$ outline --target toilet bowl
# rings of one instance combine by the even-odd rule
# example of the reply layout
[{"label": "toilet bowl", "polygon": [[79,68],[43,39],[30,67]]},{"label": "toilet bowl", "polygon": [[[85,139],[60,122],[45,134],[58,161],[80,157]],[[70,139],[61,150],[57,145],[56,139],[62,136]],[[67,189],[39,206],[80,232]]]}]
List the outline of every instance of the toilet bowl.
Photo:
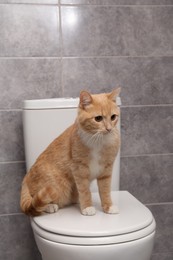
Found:
[{"label": "toilet bowl", "polygon": [[[156,226],[155,221],[150,210],[127,191],[118,191],[119,187],[119,167],[120,158],[119,153],[113,168],[112,191],[112,199],[119,209],[119,214],[105,214],[102,210],[96,184],[93,184],[91,188],[92,191],[93,203],[97,211],[95,216],[85,216],[81,215],[78,203],[62,209],[57,212],[52,214],[44,214],[38,217],[31,218],[31,224],[37,245],[43,260],[116,260],[150,260],[153,246]],[[55,137],[59,135],[63,130],[73,122],[76,115],[76,108],[78,104],[78,99],[51,99],[49,100],[33,100],[24,102],[24,111],[23,115],[25,151],[27,167],[29,169],[37,157]],[[120,128],[120,124],[117,126]]]},{"label": "toilet bowl", "polygon": [[118,206],[121,213],[113,215],[103,213],[100,205],[98,193],[93,193],[93,201],[96,206],[97,211],[96,215],[90,217],[81,215],[79,209],[78,205],[73,205],[69,207],[65,208],[54,214],[46,214],[39,217],[31,218],[31,224],[33,229],[36,242],[44,260],[64,260],[68,259],[75,260],[89,259],[110,260],[118,259],[123,260],[149,260],[152,252],[155,230],[155,221],[150,211],[127,191],[116,191],[111,193],[113,200]]}]

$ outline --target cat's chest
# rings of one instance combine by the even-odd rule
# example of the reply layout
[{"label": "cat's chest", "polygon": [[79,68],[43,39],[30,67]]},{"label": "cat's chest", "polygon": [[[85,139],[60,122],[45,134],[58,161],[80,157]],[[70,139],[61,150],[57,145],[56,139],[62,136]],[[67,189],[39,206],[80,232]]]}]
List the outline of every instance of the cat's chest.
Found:
[{"label": "cat's chest", "polygon": [[96,179],[102,172],[103,168],[103,164],[101,162],[101,154],[100,149],[96,148],[92,150],[90,156],[89,166],[90,174],[90,180]]}]

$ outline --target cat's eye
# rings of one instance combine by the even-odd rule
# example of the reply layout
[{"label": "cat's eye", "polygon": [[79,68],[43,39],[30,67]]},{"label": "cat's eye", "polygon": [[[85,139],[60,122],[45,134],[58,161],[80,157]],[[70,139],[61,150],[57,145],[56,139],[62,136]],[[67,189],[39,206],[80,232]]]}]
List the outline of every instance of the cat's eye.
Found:
[{"label": "cat's eye", "polygon": [[111,121],[114,121],[116,119],[116,115],[114,113],[111,117]]},{"label": "cat's eye", "polygon": [[101,116],[96,116],[95,119],[96,122],[101,122],[103,119],[103,117]]}]

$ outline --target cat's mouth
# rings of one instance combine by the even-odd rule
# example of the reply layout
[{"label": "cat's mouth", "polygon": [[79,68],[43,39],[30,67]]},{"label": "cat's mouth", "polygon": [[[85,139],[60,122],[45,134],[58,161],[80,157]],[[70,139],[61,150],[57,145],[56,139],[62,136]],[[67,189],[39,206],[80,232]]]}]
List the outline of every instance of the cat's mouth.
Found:
[{"label": "cat's mouth", "polygon": [[106,129],[103,131],[102,132],[103,135],[108,135],[112,134],[113,130],[112,132],[112,129]]}]

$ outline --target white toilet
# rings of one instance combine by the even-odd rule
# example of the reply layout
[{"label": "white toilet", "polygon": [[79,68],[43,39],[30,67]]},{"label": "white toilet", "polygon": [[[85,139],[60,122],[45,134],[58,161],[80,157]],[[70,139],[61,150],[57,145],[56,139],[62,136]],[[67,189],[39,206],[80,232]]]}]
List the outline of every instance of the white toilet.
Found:
[{"label": "white toilet", "polygon": [[[96,183],[92,183],[91,188],[93,195],[93,201],[97,211],[96,215],[92,216],[85,216],[81,215],[78,205],[73,205],[60,210],[56,213],[52,214],[47,214],[37,217],[31,218],[31,223],[37,245],[42,256],[42,260],[150,260],[153,246],[156,226],[155,221],[150,210],[141,203],[127,191],[119,191],[119,181],[120,155],[118,154],[113,170],[112,189],[112,199],[119,209],[120,213],[111,215],[103,213],[100,204],[100,200],[97,191]],[[65,98],[60,98],[56,99],[30,100],[24,101],[23,117],[25,149],[27,168],[28,170],[41,152],[47,147],[49,143],[63,131],[67,127],[74,122],[76,115],[79,99]],[[117,103],[120,104],[120,98],[117,98]]]}]

